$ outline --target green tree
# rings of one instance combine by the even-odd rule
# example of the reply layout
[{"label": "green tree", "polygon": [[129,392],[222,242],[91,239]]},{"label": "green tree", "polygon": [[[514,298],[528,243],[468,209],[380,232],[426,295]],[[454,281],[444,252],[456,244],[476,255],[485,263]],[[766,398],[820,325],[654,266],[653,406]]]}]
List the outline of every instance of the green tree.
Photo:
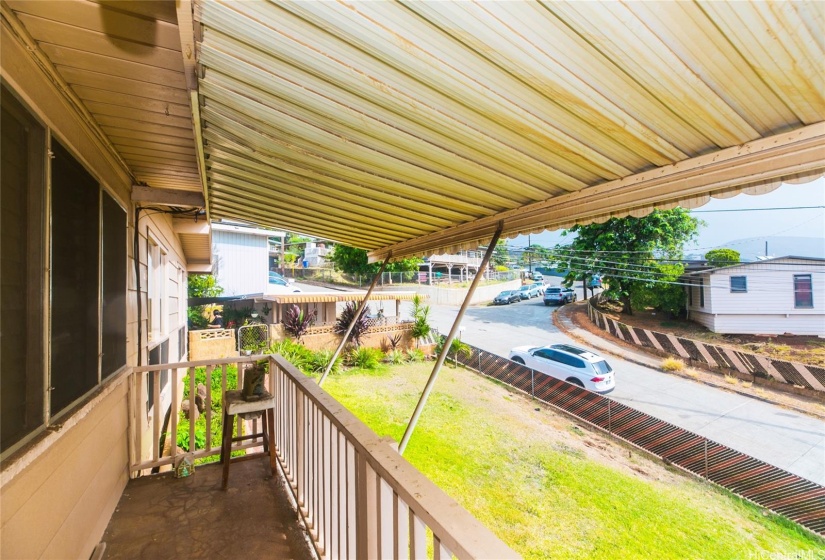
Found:
[{"label": "green tree", "polygon": [[[190,274],[188,277],[188,298],[205,297],[219,297],[223,292],[223,288],[218,285],[215,277],[211,274]],[[209,321],[205,314],[205,305],[199,305],[197,306],[189,306],[187,311],[189,328],[194,330],[207,328]]]},{"label": "green tree", "polygon": [[634,301],[638,305],[651,302],[670,311],[683,306],[684,290],[668,283],[677,279],[683,272],[682,264],[666,262],[681,259],[684,245],[695,238],[702,223],[684,209],[676,208],[671,210],[655,210],[648,215],[640,218],[631,217],[613,218],[601,224],[577,225],[565,231],[564,235],[576,234],[575,238],[569,246],[556,246],[556,259],[569,270],[565,280],[566,285],[595,273],[599,273],[607,287],[605,295],[621,302],[624,313],[633,314]]},{"label": "green tree", "polygon": [[721,248],[719,249],[715,249],[708,251],[705,255],[708,265],[715,267],[720,267],[729,266],[740,262],[740,253],[732,249]]},{"label": "green tree", "polygon": [[[506,240],[499,240],[494,248],[491,260],[495,266],[502,266],[506,270],[509,263],[509,254]],[[481,246],[478,250],[482,250]],[[485,251],[486,247],[484,247]]]},{"label": "green tree", "polygon": [[[368,276],[372,276],[376,274],[380,268],[380,263],[369,263],[366,250],[356,248],[343,245],[336,245],[329,259],[333,262],[338,269],[347,274],[358,274]],[[409,258],[390,263],[386,267],[386,272],[404,272],[417,271],[418,267],[422,260],[417,258]]]}]

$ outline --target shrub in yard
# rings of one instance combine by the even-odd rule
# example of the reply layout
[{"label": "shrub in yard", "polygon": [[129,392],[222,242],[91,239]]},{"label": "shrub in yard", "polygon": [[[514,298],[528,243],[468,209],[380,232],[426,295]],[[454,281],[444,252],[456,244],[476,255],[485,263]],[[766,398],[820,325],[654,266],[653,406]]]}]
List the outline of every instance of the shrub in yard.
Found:
[{"label": "shrub in yard", "polygon": [[[472,351],[469,345],[460,341],[458,338],[454,338],[451,343],[450,347],[447,354],[447,358],[451,359],[455,362],[460,357],[468,358],[472,355]],[[444,338],[441,338],[436,347],[436,353],[440,355],[444,344]]]},{"label": "shrub in yard", "polygon": [[357,303],[353,302],[347,302],[339,317],[337,319],[333,329],[336,334],[344,335],[352,322],[357,313],[359,317],[350,333],[350,340],[357,346],[361,346],[361,339],[366,333],[369,328],[367,316],[370,311],[368,305],[363,313]]},{"label": "shrub in yard", "polygon": [[401,332],[393,335],[387,335],[388,341],[392,350],[396,350],[403,336]]},{"label": "shrub in yard", "polygon": [[307,313],[296,305],[292,305],[286,312],[283,323],[285,331],[297,340],[300,340],[307,333],[309,329],[315,322],[317,314],[316,308],[312,312]]},{"label": "shrub in yard", "polygon": [[428,336],[432,330],[429,321],[430,306],[423,304],[423,299],[417,294],[413,296],[412,303],[412,314],[414,322],[411,333],[413,338],[417,339]]},{"label": "shrub in yard", "polygon": [[682,360],[673,358],[667,358],[662,361],[660,368],[664,371],[681,371],[685,368],[685,364]]},{"label": "shrub in yard", "polygon": [[309,371],[313,358],[313,352],[301,344],[291,339],[284,339],[273,344],[266,353],[279,354],[302,371]]},{"label": "shrub in yard", "polygon": [[[312,353],[312,356],[307,365],[307,370],[304,372],[312,375],[319,375],[323,373],[332,358],[333,354],[333,350],[320,350]],[[330,371],[330,374],[336,374],[340,371],[340,367],[342,360],[339,355]]]},{"label": "shrub in yard", "polygon": [[386,354],[386,359],[389,363],[394,364],[402,364],[405,360],[404,353],[400,350],[396,349],[392,349],[391,351]]},{"label": "shrub in yard", "polygon": [[426,355],[424,351],[419,348],[412,348],[407,351],[407,357],[408,361],[413,362],[422,362],[426,360]]},{"label": "shrub in yard", "polygon": [[363,369],[376,369],[381,363],[384,357],[383,353],[380,349],[365,347],[358,347],[351,350],[347,355],[347,363],[352,366]]}]

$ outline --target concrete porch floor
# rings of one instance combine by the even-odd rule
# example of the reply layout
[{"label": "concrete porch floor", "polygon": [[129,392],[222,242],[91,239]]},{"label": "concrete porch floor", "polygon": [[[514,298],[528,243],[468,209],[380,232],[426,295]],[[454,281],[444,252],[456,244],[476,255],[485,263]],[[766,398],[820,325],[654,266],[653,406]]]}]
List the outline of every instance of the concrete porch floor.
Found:
[{"label": "concrete porch floor", "polygon": [[148,476],[129,481],[102,539],[106,544],[104,559],[247,559],[254,558],[311,559],[315,556],[279,477],[272,477],[266,457],[231,464],[228,489],[221,491],[221,464],[197,466],[193,475],[182,479],[174,478],[171,473]]}]

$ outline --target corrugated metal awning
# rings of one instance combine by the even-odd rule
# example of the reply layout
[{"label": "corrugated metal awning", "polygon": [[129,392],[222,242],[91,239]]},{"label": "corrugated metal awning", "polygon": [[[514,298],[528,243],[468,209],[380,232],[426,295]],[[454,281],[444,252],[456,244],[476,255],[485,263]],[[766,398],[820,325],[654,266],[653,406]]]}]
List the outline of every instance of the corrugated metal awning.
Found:
[{"label": "corrugated metal awning", "polygon": [[[271,301],[281,304],[288,304],[334,302],[363,301],[366,293],[361,291],[354,291],[352,292],[317,292],[313,293],[309,292],[284,294],[268,294],[261,297],[256,297],[256,300],[262,300]],[[392,301],[396,300],[405,301],[410,301],[416,296],[415,292],[387,291],[383,292],[373,292],[370,297],[370,301]],[[428,299],[427,295],[418,295],[423,299]]]},{"label": "corrugated metal awning", "polygon": [[656,207],[696,206],[746,187],[754,192],[772,189],[780,179],[808,179],[823,173],[825,90],[823,83],[823,3],[419,2],[236,2],[198,1],[195,19],[203,24],[199,61],[204,71],[200,80],[209,198],[213,217],[238,217],[311,234],[371,250],[373,258],[431,253],[437,248],[469,248],[490,237],[499,221],[508,236],[629,214],[641,215]]},{"label": "corrugated metal awning", "polygon": [[[211,219],[227,218],[307,234],[370,250],[372,259],[430,254],[472,247],[489,239],[499,223],[507,236],[649,212],[653,207],[699,206],[711,196],[764,192],[784,181],[806,181],[823,174],[825,146],[825,2],[783,2],[272,2],[217,0],[131,2],[3,0],[3,34],[16,36],[138,183],[186,192],[203,188]],[[200,263],[206,242],[186,243],[189,258]]]}]

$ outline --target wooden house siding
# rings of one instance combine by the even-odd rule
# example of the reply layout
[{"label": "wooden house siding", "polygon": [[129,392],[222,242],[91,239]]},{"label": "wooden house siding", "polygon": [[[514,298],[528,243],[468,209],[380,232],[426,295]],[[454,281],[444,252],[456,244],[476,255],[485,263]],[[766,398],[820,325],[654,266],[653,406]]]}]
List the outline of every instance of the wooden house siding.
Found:
[{"label": "wooden house siding", "polygon": [[[692,296],[689,300],[689,310],[691,319],[719,333],[825,335],[825,262],[786,258],[746,264],[690,276]],[[794,275],[812,275],[813,308],[799,308],[795,306]],[[731,277],[742,276],[746,278],[747,292],[731,292]],[[699,287],[700,278],[704,280],[705,288],[704,307],[700,306]]]},{"label": "wooden house siding", "polygon": [[268,262],[269,250],[267,237],[260,235],[255,235],[232,231],[223,231],[216,228],[213,232],[213,240],[215,260],[214,268],[218,283],[224,290],[223,295],[227,296],[265,293],[268,285]]},{"label": "wooden house siding", "polygon": [[[0,483],[2,506],[0,510],[0,558],[89,558],[100,539],[128,480],[127,395],[127,377],[120,372],[101,382],[63,415],[51,429],[38,433],[21,449],[4,458]],[[32,54],[7,27],[4,18],[0,66],[4,82],[28,110],[126,212],[127,232],[126,265],[126,365],[137,365],[140,352],[144,364],[148,355],[146,314],[147,272],[146,247],[147,231],[151,232],[167,252],[167,328],[164,337],[168,337],[171,357],[178,359],[179,328],[185,327],[186,318],[179,301],[185,292],[181,284],[185,279],[186,260],[168,215],[143,213],[139,223],[140,267],[141,286],[138,294],[133,257],[135,228],[134,208],[129,198],[133,181],[126,169],[93,131],[65,94],[34,60]],[[142,344],[137,343],[138,296],[143,306]],[[51,293],[44,291],[40,296],[48,302]],[[131,411],[139,417],[146,411]]]}]

